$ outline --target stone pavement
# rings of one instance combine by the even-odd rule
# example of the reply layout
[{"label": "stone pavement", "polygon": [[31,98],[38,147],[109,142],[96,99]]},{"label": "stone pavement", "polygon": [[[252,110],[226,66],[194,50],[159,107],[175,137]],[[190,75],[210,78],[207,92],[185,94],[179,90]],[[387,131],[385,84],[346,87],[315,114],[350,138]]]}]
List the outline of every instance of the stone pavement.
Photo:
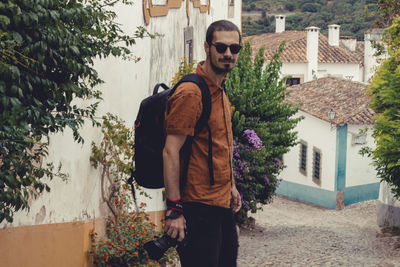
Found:
[{"label": "stone pavement", "polygon": [[264,206],[264,210],[251,215],[255,220],[255,226],[251,228],[241,228],[239,238],[240,242],[238,262],[238,267],[264,266],[400,266],[400,236],[393,236],[389,234],[382,234],[377,224],[376,207],[376,201],[368,201],[351,205],[340,211],[326,209],[276,196],[271,204]]}]

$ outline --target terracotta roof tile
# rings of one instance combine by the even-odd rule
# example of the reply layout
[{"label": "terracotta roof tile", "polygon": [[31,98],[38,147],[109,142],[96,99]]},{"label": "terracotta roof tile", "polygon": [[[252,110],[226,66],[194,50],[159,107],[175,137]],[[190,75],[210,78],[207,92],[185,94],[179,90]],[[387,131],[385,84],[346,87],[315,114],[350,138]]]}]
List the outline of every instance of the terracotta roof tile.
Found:
[{"label": "terracotta roof tile", "polygon": [[326,77],[289,87],[290,94],[286,97],[285,102],[293,104],[302,104],[301,110],[321,119],[329,122],[328,116],[328,112],[332,109],[337,113],[332,123],[335,124],[355,124],[359,125],[368,124],[372,124],[372,118],[376,113],[368,107],[371,97],[367,95],[367,85],[359,82],[355,82],[341,78],[333,77]]},{"label": "terracotta roof tile", "polygon": [[[253,51],[255,54],[263,45],[265,48],[265,55],[267,60],[271,60],[273,55],[275,54],[281,42],[285,40],[286,44],[281,56],[282,62],[289,63],[304,63],[308,62],[306,53],[307,37],[307,33],[304,31],[285,31],[281,33],[267,33],[255,36],[244,37],[244,40],[250,40]],[[329,46],[328,38],[321,34],[319,34],[319,48],[318,63],[342,63],[359,64],[359,60],[346,49],[338,46]]]}]

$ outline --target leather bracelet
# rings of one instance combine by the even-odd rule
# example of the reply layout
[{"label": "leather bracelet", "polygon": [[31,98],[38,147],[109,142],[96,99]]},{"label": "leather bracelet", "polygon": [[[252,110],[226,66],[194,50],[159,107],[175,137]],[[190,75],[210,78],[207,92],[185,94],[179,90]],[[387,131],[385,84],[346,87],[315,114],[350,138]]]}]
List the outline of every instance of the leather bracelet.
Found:
[{"label": "leather bracelet", "polygon": [[182,215],[183,213],[183,204],[181,200],[180,199],[178,200],[173,200],[167,199],[166,202],[167,206],[167,210],[174,210],[180,212]]}]

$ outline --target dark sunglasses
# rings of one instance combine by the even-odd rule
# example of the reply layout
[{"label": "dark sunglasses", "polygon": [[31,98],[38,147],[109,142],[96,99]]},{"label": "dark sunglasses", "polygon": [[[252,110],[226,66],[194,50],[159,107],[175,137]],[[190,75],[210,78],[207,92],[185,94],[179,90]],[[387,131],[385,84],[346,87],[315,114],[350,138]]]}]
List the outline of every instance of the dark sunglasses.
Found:
[{"label": "dark sunglasses", "polygon": [[232,54],[237,54],[241,50],[242,46],[238,44],[233,44],[229,45],[229,46],[225,44],[223,43],[217,43],[213,44],[213,43],[210,45],[214,45],[218,53],[223,54],[221,53],[225,53],[226,49],[227,51],[228,46]]}]

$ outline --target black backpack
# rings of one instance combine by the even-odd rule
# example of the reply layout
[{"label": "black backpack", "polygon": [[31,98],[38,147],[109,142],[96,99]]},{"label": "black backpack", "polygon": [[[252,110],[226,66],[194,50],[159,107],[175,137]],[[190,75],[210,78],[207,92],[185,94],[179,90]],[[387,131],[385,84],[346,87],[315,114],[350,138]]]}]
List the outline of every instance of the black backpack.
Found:
[{"label": "black backpack", "polygon": [[[196,74],[190,74],[185,76],[171,89],[163,83],[157,84],[153,91],[153,95],[144,99],[141,103],[137,117],[135,121],[135,158],[135,169],[128,181],[131,185],[133,195],[134,193],[133,179],[142,187],[153,189],[164,188],[163,163],[162,153],[165,143],[164,114],[169,97],[173,94],[178,86],[184,82],[193,82],[201,89],[202,99],[202,113],[195,126],[194,137],[188,136],[180,152],[181,157],[184,161],[183,172],[180,178],[181,189],[186,181],[187,172],[192,146],[193,139],[204,127],[208,127],[209,139],[209,149],[208,162],[210,174],[210,185],[214,184],[212,160],[212,144],[211,131],[208,122],[211,110],[211,100],[209,88],[203,78]],[[161,86],[165,90],[159,93],[157,93]]]}]

